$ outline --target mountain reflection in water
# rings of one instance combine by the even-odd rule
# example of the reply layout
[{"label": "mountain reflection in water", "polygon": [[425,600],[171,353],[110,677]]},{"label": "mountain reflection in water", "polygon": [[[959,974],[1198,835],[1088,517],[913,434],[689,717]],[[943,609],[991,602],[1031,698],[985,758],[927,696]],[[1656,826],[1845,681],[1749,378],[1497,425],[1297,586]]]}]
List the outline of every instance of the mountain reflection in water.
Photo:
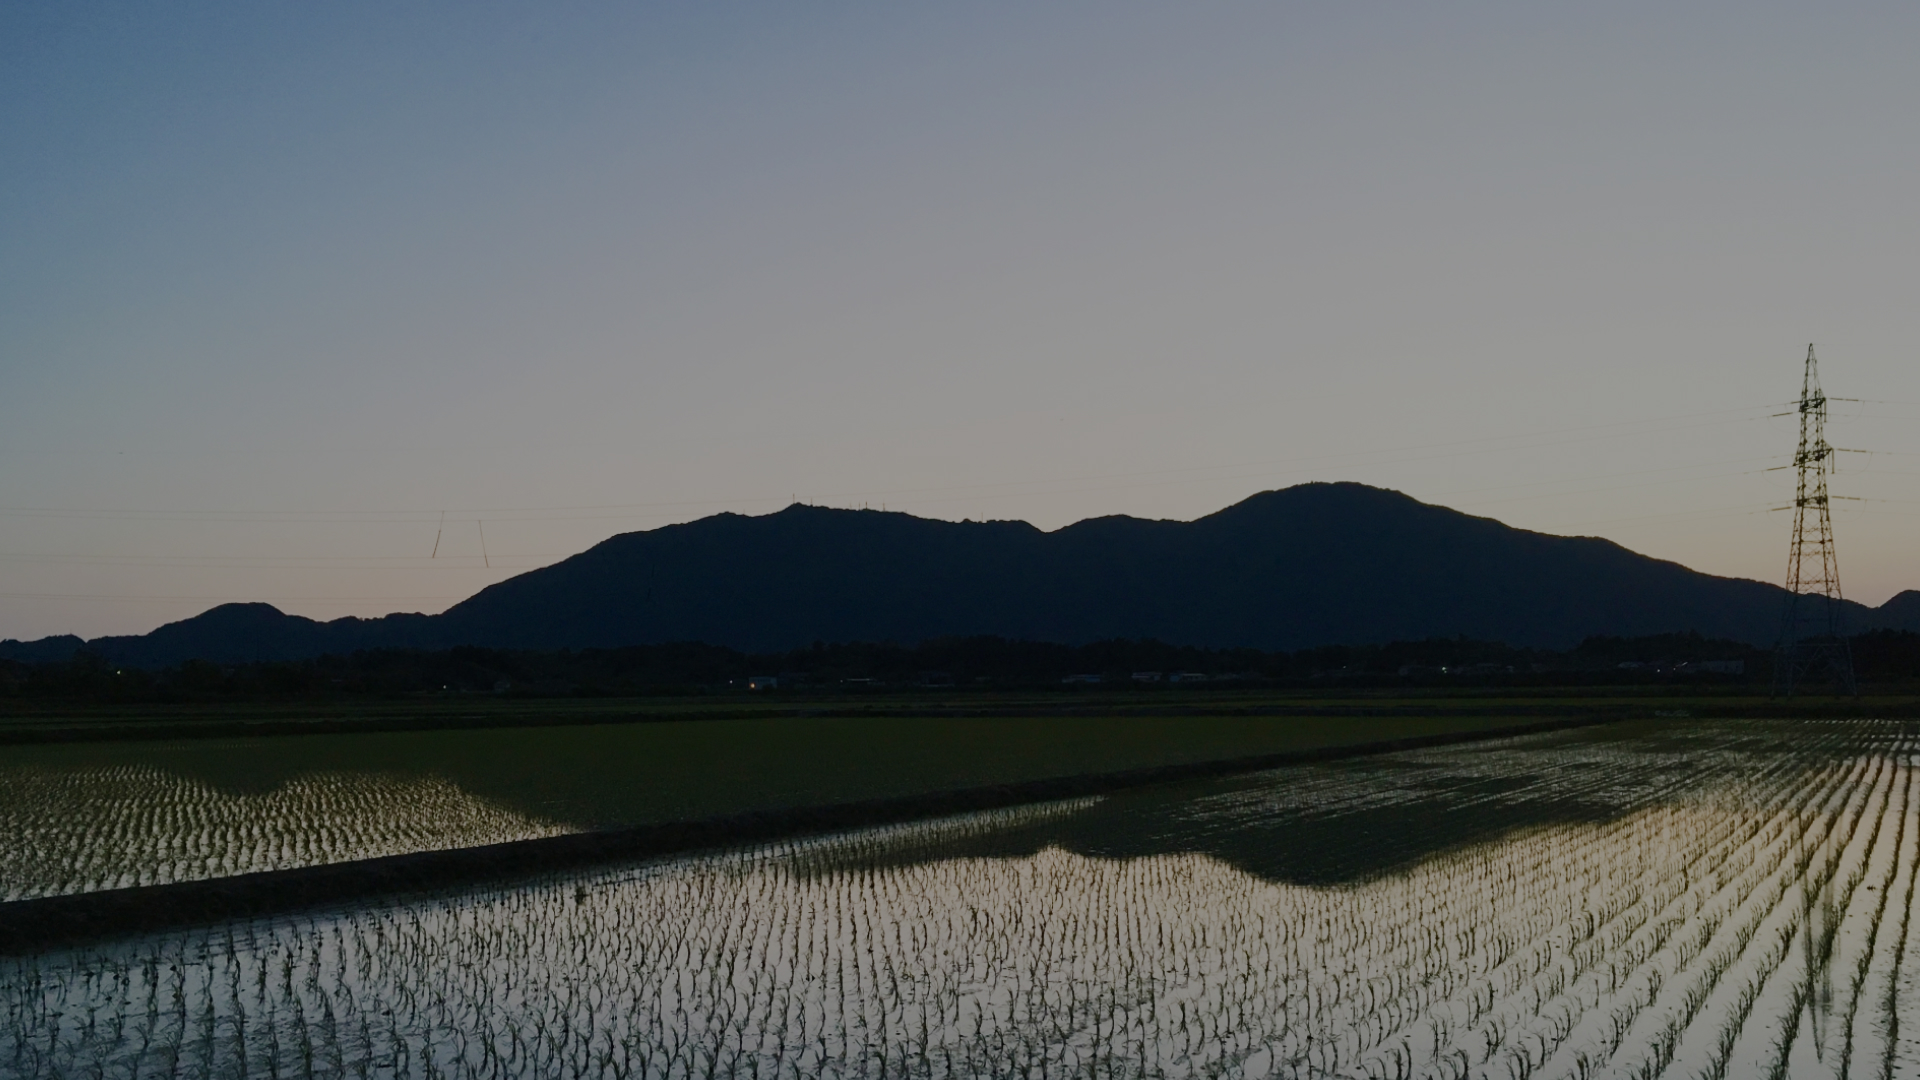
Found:
[{"label": "mountain reflection in water", "polygon": [[1908,947],[1920,857],[1920,745],[1898,724],[1700,725],[1688,739],[1620,732],[1519,740],[924,822],[134,938],[0,961],[0,1072],[18,1075],[869,1076],[1776,1076],[1907,1075],[1919,1067],[1920,979],[1920,948]]}]

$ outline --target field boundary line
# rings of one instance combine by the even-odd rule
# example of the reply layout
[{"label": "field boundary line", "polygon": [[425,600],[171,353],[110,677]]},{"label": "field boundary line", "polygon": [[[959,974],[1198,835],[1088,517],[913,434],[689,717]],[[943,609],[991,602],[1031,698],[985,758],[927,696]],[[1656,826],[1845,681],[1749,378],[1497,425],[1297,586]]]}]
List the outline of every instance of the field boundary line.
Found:
[{"label": "field boundary line", "polygon": [[[1193,703],[1116,706],[1102,703],[953,707],[810,707],[617,712],[598,714],[426,714],[399,712],[348,719],[340,717],[206,720],[96,721],[80,716],[0,716],[0,746],[96,742],[126,742],[433,731],[554,728],[750,720],[859,719],[985,719],[1108,716],[1168,718],[1198,717],[1271,718],[1397,718],[1548,717],[1603,722],[1675,716],[1658,701],[1559,704],[1549,701],[1514,704],[1485,703],[1465,705],[1415,703],[1290,705]],[[1920,719],[1920,702],[1783,702],[1757,698],[1731,703],[1690,703],[1674,718],[1769,720],[1804,719]]]}]

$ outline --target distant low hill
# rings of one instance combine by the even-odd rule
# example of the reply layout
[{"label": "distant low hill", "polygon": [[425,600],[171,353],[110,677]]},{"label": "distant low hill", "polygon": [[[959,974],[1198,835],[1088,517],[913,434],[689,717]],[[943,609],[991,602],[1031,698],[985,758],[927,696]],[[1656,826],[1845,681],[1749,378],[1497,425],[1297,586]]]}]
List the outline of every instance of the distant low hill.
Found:
[{"label": "distant low hill", "polygon": [[[1566,648],[1591,635],[1635,636],[1678,631],[1759,644],[1773,640],[1785,593],[1773,584],[1708,575],[1598,539],[1536,534],[1362,484],[1310,484],[1259,494],[1192,523],[1104,516],[1047,533],[1025,522],[947,522],[894,513],[795,506],[758,518],[731,514],[611,538],[581,554],[498,583],[437,616],[406,614],[318,623],[262,604],[227,604],[143,636],[96,638],[85,646],[119,663],[160,666],[194,658],[223,662],[299,658],[379,647],[557,649],[695,641],[755,652],[779,651],[817,641],[896,641],[979,635],[1077,644],[1109,638],[1150,638],[1185,645],[1275,650],[1458,636],[1530,647]],[[1850,628],[1920,629],[1920,592],[1907,591],[1878,609],[1848,603]],[[0,657],[38,661],[72,654],[78,638],[0,643]]]}]

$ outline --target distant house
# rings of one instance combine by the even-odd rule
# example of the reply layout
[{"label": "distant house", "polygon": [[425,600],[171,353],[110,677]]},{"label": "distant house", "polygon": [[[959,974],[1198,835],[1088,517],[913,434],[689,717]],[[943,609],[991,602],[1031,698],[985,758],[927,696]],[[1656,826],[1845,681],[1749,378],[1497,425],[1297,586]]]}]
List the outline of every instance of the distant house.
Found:
[{"label": "distant house", "polygon": [[1064,677],[1062,682],[1068,684],[1098,684],[1103,681],[1102,676],[1095,674],[1074,674]]},{"label": "distant house", "polygon": [[1163,673],[1156,671],[1138,671],[1131,674],[1132,680],[1138,683],[1157,683],[1163,680]]},{"label": "distant house", "polygon": [[1167,681],[1171,683],[1194,683],[1207,681],[1208,677],[1205,673],[1191,672],[1170,673],[1167,677]]},{"label": "distant house", "polygon": [[746,685],[749,690],[762,690],[778,688],[780,681],[779,676],[765,675],[757,675],[747,677]]}]

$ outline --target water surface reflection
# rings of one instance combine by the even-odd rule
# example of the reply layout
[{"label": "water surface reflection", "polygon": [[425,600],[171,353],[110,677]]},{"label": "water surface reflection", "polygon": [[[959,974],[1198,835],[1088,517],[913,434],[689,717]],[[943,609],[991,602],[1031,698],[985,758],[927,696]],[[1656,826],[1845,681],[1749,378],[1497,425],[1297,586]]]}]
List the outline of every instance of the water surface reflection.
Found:
[{"label": "water surface reflection", "polygon": [[979,815],[185,932],[0,962],[0,1068],[20,1075],[871,1076],[1899,1076],[1920,1065],[1908,1032],[1920,1027],[1920,949],[1908,946],[1920,853],[1920,780],[1913,743],[1896,725],[1846,724],[1755,732],[1733,724],[1707,730],[1687,746],[1653,736],[1520,741],[1336,768],[1281,771],[1214,785]]}]

